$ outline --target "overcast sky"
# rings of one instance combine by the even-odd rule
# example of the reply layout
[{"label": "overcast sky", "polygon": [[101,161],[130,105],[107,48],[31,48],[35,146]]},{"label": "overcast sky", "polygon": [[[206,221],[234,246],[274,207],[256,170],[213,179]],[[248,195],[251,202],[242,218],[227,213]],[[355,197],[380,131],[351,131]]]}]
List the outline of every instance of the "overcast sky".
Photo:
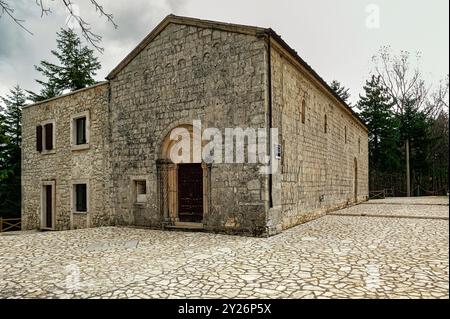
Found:
[{"label": "overcast sky", "polygon": [[[287,41],[328,83],[335,78],[351,89],[352,103],[356,100],[371,69],[371,58],[382,45],[391,45],[394,50],[421,51],[423,58],[421,67],[429,83],[437,83],[449,73],[449,0],[314,0],[131,0],[99,0],[107,12],[112,12],[119,27],[117,31],[94,12],[88,0],[71,0],[79,5],[80,13],[92,26],[93,30],[103,36],[104,54],[97,54],[103,66],[96,79],[101,80],[167,15],[171,13],[205,19],[265,27],[271,27]],[[4,95],[13,85],[18,84],[27,89],[40,90],[34,79],[39,77],[33,66],[43,59],[51,59],[50,50],[56,47],[55,34],[58,29],[65,26],[67,13],[58,0],[47,0],[53,11],[49,16],[41,18],[39,9],[33,0],[9,0],[18,18],[26,20],[25,24],[35,35],[30,35],[22,30],[5,15],[0,18],[0,95]]]}]

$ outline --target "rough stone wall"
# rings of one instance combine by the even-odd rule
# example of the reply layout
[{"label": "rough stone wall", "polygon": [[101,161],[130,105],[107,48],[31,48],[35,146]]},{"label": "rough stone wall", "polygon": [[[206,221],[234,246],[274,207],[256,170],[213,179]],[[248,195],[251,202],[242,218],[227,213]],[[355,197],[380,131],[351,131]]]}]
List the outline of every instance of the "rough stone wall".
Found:
[{"label": "rough stone wall", "polygon": [[[114,214],[118,225],[135,225],[160,227],[163,220],[158,206],[157,173],[156,163],[162,142],[171,129],[181,124],[192,124],[192,120],[201,120],[203,127],[217,127],[224,133],[225,128],[265,127],[266,80],[266,57],[265,42],[255,36],[175,24],[170,24],[111,81],[111,138],[113,142],[109,158],[112,162],[112,191],[114,200]],[[214,164],[211,169],[211,210],[205,218],[206,229],[257,234],[265,231],[267,198],[264,194],[266,177],[259,174],[257,165]],[[131,197],[132,176],[145,177],[149,183],[148,201],[145,205],[135,206]]]},{"label": "rough stone wall", "polygon": [[[28,107],[23,109],[22,176],[22,226],[24,230],[41,228],[41,201],[42,181],[55,181],[56,200],[55,211],[56,218],[55,229],[62,230],[110,225],[110,218],[108,206],[107,186],[110,178],[105,155],[108,148],[108,84],[103,84],[66,96]],[[71,116],[89,110],[90,114],[90,149],[73,152],[71,145]],[[36,126],[47,120],[55,120],[55,132],[54,151],[50,154],[41,154],[36,149]],[[88,180],[89,190],[88,214],[73,214],[71,207],[72,180]]]},{"label": "rough stone wall", "polygon": [[[225,128],[266,128],[268,123],[268,58],[266,41],[256,36],[176,24],[170,24],[107,84],[93,87],[70,95],[26,108],[23,112],[23,196],[22,214],[24,229],[39,228],[41,212],[41,181],[53,179],[56,183],[56,230],[107,225],[128,225],[160,228],[165,223],[159,208],[157,166],[163,141],[173,128],[201,119],[203,127],[219,128],[224,136]],[[271,50],[272,103],[272,127],[278,128],[283,154],[279,172],[273,176],[272,206],[269,210],[269,179],[267,175],[260,175],[258,164],[212,164],[210,174],[210,209],[204,220],[206,230],[255,235],[273,234],[354,202],[354,158],[358,163],[358,202],[366,199],[368,194],[368,139],[366,131],[338,103],[319,88],[276,50]],[[90,150],[76,151],[71,150],[70,133],[71,115],[90,110]],[[55,154],[42,155],[36,151],[35,125],[48,120],[56,120]],[[71,210],[72,181],[89,179],[89,214],[73,214]],[[146,180],[148,184],[147,202],[136,206],[133,194],[133,179]],[[301,120],[301,108],[303,98],[306,102],[305,125]],[[324,117],[326,113],[329,131],[324,132]],[[347,127],[347,142],[344,141],[344,127]]]},{"label": "rough stone wall", "polygon": [[[323,91],[315,85],[276,49],[271,50],[272,66],[273,112],[273,126],[280,128],[280,139],[283,149],[282,167],[279,176],[273,177],[281,191],[281,209],[270,210],[268,221],[269,230],[272,234],[320,216],[331,210],[341,207],[354,202],[354,158],[358,163],[358,201],[366,201],[368,194],[368,134],[361,126],[357,124],[356,120]],[[301,115],[303,98],[306,102],[305,124],[303,124]],[[328,128],[326,134],[324,128],[326,113]],[[347,126],[347,144],[344,140],[345,128]],[[362,143],[359,151],[359,138]],[[323,201],[319,200],[323,195]]]}]

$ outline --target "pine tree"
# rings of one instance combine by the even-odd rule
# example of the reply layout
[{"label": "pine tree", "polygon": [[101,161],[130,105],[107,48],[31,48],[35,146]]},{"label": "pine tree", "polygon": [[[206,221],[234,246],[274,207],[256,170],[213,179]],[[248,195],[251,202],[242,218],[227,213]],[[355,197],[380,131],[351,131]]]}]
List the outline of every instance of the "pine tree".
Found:
[{"label": "pine tree", "polygon": [[5,97],[1,98],[4,104],[5,104],[4,117],[5,132],[7,136],[9,136],[11,140],[11,144],[15,147],[20,148],[21,142],[21,134],[22,112],[22,108],[26,103],[26,95],[23,89],[17,84],[13,89],[10,90],[10,94]]},{"label": "pine tree", "polygon": [[38,101],[60,95],[65,90],[75,91],[97,83],[93,78],[96,74],[96,71],[102,67],[94,55],[94,51],[86,46],[82,46],[81,40],[73,30],[69,29],[62,29],[57,34],[57,50],[50,51],[58,60],[60,64],[54,64],[44,60],[40,62],[40,66],[35,66],[36,70],[46,77],[46,81],[38,80],[35,81],[44,86],[39,94],[29,91],[30,99],[34,101]]},{"label": "pine tree", "polygon": [[[6,131],[5,116],[0,112],[0,181],[1,181],[6,178],[7,175],[9,175],[6,169],[7,165],[8,158],[7,155],[7,146],[8,146],[10,142],[8,136],[6,135]],[[0,106],[0,110],[1,112],[1,104]]]},{"label": "pine tree", "polygon": [[398,170],[400,166],[400,153],[398,148],[399,138],[398,122],[392,109],[392,103],[385,90],[380,83],[380,78],[376,76],[372,76],[370,80],[366,81],[366,85],[364,86],[365,96],[360,96],[360,100],[357,107],[361,110],[360,115],[368,127],[369,131],[369,157],[371,170],[379,172],[394,172]]},{"label": "pine tree", "polygon": [[29,99],[34,102],[37,102],[42,101],[56,97],[62,94],[62,91],[57,89],[55,83],[51,82],[46,82],[38,80],[35,81],[41,84],[43,88],[41,90],[39,94],[27,90],[28,95],[28,99]]},{"label": "pine tree", "polygon": [[331,89],[345,102],[348,103],[348,101],[351,96],[349,92],[349,89],[342,86],[340,82],[335,80],[333,80],[330,84]]},{"label": "pine tree", "polygon": [[18,85],[10,90],[10,94],[0,99],[4,103],[5,107],[0,109],[0,189],[0,216],[5,217],[16,217],[20,216],[21,195],[21,143],[22,128],[21,124],[22,120],[21,114],[22,108],[26,102],[26,94]]},{"label": "pine tree", "polygon": [[432,165],[430,155],[432,151],[432,146],[437,143],[437,139],[432,136],[432,131],[433,119],[429,118],[424,112],[416,107],[417,102],[413,101],[403,102],[404,110],[402,114],[397,114],[401,139],[410,141],[409,145],[410,151],[412,179],[411,180],[412,193],[416,195],[420,195],[420,191],[430,188],[425,185],[422,177],[432,174],[431,169]]}]

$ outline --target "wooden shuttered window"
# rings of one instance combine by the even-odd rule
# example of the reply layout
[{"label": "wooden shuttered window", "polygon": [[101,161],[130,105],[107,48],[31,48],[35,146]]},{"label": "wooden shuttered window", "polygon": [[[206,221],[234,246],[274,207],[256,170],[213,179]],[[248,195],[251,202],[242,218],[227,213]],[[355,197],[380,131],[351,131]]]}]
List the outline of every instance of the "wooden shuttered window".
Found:
[{"label": "wooden shuttered window", "polygon": [[54,144],[53,137],[53,124],[51,123],[44,125],[45,137],[45,149],[48,150],[52,150],[54,147],[53,142]]},{"label": "wooden shuttered window", "polygon": [[43,143],[42,145],[43,137],[43,129],[41,125],[40,125],[36,127],[36,149],[38,152],[42,152],[43,148]]}]

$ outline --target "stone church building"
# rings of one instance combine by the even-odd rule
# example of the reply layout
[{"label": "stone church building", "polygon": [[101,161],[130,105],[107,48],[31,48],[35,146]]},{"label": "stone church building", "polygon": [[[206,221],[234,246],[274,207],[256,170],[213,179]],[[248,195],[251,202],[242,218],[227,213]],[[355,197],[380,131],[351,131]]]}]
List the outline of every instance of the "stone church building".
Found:
[{"label": "stone church building", "polygon": [[[106,226],[135,226],[159,229],[188,228],[216,232],[257,236],[274,235],[294,226],[322,216],[331,211],[368,200],[368,132],[366,126],[345,102],[341,100],[309,65],[271,29],[207,21],[169,15],[107,76],[107,81],[78,91],[25,107],[23,111],[22,229],[64,230]],[[169,134],[174,128],[183,127],[190,131],[194,120],[200,120],[203,127],[225,128],[250,127],[263,129],[278,128],[278,170],[273,174],[260,174],[260,163],[206,163],[201,160],[188,164],[173,164],[169,155],[173,144]]]}]

